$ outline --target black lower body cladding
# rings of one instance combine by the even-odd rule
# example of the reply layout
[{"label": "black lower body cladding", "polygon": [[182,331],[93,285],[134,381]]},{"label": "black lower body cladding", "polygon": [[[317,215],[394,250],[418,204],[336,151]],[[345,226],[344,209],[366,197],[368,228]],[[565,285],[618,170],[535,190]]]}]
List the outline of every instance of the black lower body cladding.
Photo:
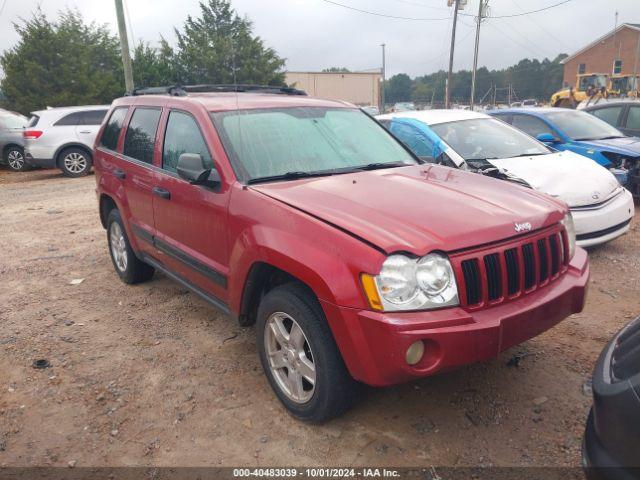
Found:
[{"label": "black lower body cladding", "polygon": [[640,316],[619,332],[603,351],[596,365],[593,376],[593,386],[594,404],[588,418],[583,446],[583,462],[588,479],[640,480],[640,362],[635,362],[636,355],[640,355]]}]

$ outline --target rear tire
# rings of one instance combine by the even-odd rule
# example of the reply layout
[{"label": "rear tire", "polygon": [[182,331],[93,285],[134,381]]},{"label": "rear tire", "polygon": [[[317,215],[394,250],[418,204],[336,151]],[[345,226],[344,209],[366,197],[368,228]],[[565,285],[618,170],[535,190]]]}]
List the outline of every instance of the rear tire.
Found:
[{"label": "rear tire", "polygon": [[154,273],[155,269],[149,265],[138,259],[131,247],[120,213],[116,208],[109,212],[107,219],[107,234],[109,251],[115,271],[123,282],[129,284],[134,284],[143,282],[151,279]]},{"label": "rear tire", "polygon": [[7,164],[11,170],[16,172],[29,170],[29,167],[25,161],[23,148],[17,147],[13,147],[13,146],[6,149],[4,155],[4,159]]},{"label": "rear tire", "polygon": [[256,326],[258,348],[262,365],[268,380],[277,396],[291,414],[302,420],[312,422],[324,422],[341,414],[350,408],[358,399],[360,386],[349,374],[334,339],[319,303],[315,297],[305,286],[295,283],[291,283],[274,288],[262,300],[259,306]]},{"label": "rear tire", "polygon": [[75,178],[88,175],[91,169],[92,163],[92,156],[86,151],[79,148],[72,147],[64,150],[59,154],[58,161],[58,165],[63,174],[68,177]]}]

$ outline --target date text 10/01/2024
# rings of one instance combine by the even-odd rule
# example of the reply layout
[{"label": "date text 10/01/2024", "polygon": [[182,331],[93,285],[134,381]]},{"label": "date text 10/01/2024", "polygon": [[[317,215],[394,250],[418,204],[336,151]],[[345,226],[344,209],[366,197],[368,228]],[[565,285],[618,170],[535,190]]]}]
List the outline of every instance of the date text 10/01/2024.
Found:
[{"label": "date text 10/01/2024", "polygon": [[383,468],[363,468],[359,469],[349,468],[308,468],[304,469],[286,468],[259,468],[255,469],[233,469],[233,477],[284,477],[335,478],[355,478],[359,477],[364,478],[395,478],[400,477],[400,473],[396,470]]}]

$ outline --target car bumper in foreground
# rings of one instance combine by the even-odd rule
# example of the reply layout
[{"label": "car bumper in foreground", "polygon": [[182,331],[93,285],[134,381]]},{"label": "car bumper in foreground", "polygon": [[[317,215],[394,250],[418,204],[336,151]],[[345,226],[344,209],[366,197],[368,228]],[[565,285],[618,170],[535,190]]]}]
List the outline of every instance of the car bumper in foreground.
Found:
[{"label": "car bumper in foreground", "polygon": [[640,479],[640,317],[623,329],[611,340],[598,359],[593,375],[593,388],[594,404],[587,421],[583,446],[583,464],[588,479],[635,480]]},{"label": "car bumper in foreground", "polygon": [[[449,308],[424,312],[385,313],[336,306],[326,302],[321,302],[348,368],[353,377],[369,385],[382,386],[395,384],[493,358],[503,351],[543,332],[555,325],[568,316],[581,311],[584,305],[589,275],[589,270],[586,252],[578,247],[567,272],[550,285],[512,301],[482,310],[470,311],[460,308]],[[407,349],[416,341],[424,342],[425,354],[416,365],[409,365],[406,360]]]},{"label": "car bumper in foreground", "polygon": [[638,480],[640,477],[640,467],[635,467],[628,468],[622,465],[612,457],[598,439],[594,424],[593,411],[589,412],[582,449],[582,465],[584,469],[587,480]]},{"label": "car bumper in foreground", "polygon": [[594,207],[580,207],[571,209],[575,226],[577,238],[577,244],[582,247],[589,247],[610,241],[624,234],[629,230],[631,221],[635,212],[633,197],[628,190],[622,188],[622,192],[610,200]]}]

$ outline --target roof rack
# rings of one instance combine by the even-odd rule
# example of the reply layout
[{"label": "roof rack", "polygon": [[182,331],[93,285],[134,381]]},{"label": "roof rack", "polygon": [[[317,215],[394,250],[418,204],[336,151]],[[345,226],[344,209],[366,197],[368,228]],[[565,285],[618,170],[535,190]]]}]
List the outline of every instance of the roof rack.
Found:
[{"label": "roof rack", "polygon": [[235,85],[231,84],[202,84],[200,85],[181,85],[138,88],[134,89],[131,95],[135,96],[146,95],[157,95],[186,96],[190,93],[215,93],[228,92],[245,93],[250,92],[271,94],[292,95],[298,95],[307,96],[307,92],[290,87],[262,85],[239,84]]}]

